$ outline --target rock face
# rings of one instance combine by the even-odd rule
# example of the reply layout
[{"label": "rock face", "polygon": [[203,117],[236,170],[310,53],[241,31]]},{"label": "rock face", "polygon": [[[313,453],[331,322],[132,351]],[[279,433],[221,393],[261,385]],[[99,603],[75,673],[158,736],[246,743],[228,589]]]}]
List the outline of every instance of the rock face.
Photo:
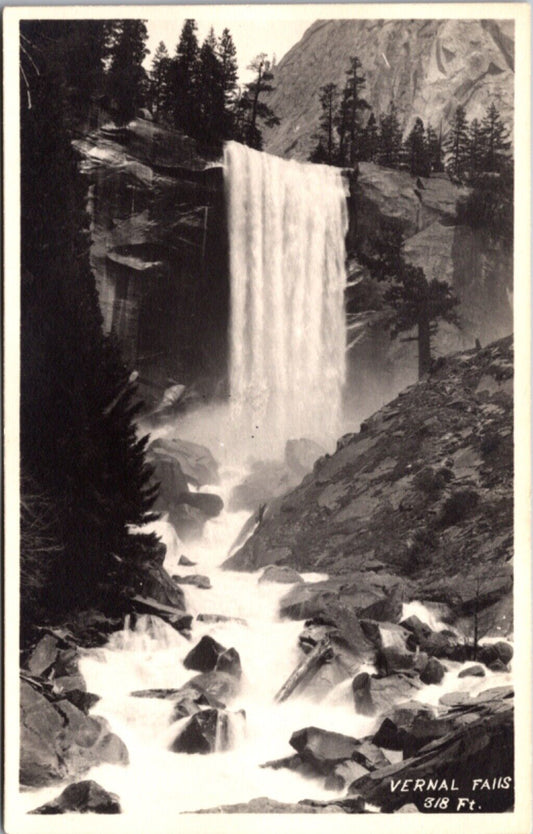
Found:
[{"label": "rock face", "polygon": [[117,795],[106,791],[97,783],[91,780],[70,784],[57,798],[30,812],[34,814],[47,815],[69,813],[85,813],[114,814],[121,813],[121,807]]},{"label": "rock face", "polygon": [[228,274],[222,168],[198,154],[194,141],[139,117],[120,130],[100,129],[73,143],[81,157],[81,168],[89,183],[88,209],[92,219],[91,263],[95,274],[106,331],[117,335],[125,362],[139,371],[142,397],[155,405],[165,390],[179,382],[187,384],[200,376],[208,380],[208,389],[224,374],[226,362],[226,329],[228,302]]},{"label": "rock face", "polygon": [[313,138],[321,113],[318,93],[320,86],[333,82],[343,89],[350,56],[356,55],[360,59],[366,80],[364,95],[378,117],[386,113],[392,99],[396,104],[404,131],[408,131],[418,116],[438,130],[441,123],[446,130],[458,104],[465,106],[468,118],[481,118],[493,100],[508,123],[512,124],[514,72],[514,34],[512,22],[488,20],[317,20],[304,34],[300,41],[286,54],[274,71],[274,92],[269,95],[268,103],[280,119],[280,124],[265,132],[265,147],[268,152],[305,161],[316,142]]},{"label": "rock face", "polygon": [[128,764],[128,752],[120,738],[110,731],[107,721],[99,717],[88,716],[65,697],[54,696],[40,681],[30,683],[23,679],[21,683],[21,742],[20,781],[23,786],[38,787],[68,778],[76,777],[101,763]]},{"label": "rock face", "polygon": [[[361,614],[367,606],[390,597],[394,585],[403,584],[403,600],[416,599],[446,602],[453,616],[473,625],[473,611],[487,612],[486,633],[499,634],[502,622],[499,615],[490,622],[492,608],[510,595],[512,587],[511,559],[513,538],[512,487],[513,470],[512,407],[513,356],[511,339],[505,339],[479,351],[471,351],[438,360],[428,378],[407,390],[362,425],[361,431],[341,438],[335,455],[322,457],[300,486],[266,511],[255,533],[224,565],[232,570],[255,570],[272,562],[302,571],[324,571],[337,577],[337,588],[298,584],[282,602],[281,615],[304,619],[325,613],[333,594],[344,598],[352,611]],[[427,637],[449,647],[452,638],[443,634]],[[419,646],[430,654],[437,654],[433,646]]]}]

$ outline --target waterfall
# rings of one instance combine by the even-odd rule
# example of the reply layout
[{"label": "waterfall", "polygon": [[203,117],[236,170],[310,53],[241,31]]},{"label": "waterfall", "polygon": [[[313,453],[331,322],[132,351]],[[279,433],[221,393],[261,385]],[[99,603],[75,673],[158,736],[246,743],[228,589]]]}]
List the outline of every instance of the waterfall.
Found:
[{"label": "waterfall", "polygon": [[333,167],[288,161],[230,141],[223,152],[230,249],[231,303],[230,328],[230,386],[232,418],[236,426],[263,451],[279,450],[287,438],[304,436],[323,440],[336,438],[340,426],[346,340],[344,305],[345,271],[345,238],[348,220],[344,185],[341,172]]}]

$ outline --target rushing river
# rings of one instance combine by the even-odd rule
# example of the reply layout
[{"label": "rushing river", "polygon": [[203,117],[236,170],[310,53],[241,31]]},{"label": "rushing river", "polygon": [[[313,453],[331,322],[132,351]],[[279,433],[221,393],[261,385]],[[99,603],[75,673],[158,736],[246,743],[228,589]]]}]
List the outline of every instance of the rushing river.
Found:
[{"label": "rushing river", "polygon": [[[288,742],[294,731],[310,725],[356,737],[368,736],[379,724],[379,719],[355,714],[350,677],[335,687],[319,704],[297,693],[280,705],[273,698],[301,658],[297,642],[303,623],[278,618],[279,599],[288,592],[288,585],[257,582],[261,573],[226,572],[219,569],[248,514],[224,512],[207,524],[203,538],[193,545],[182,546],[170,524],[162,520],[153,525],[167,545],[166,569],[171,573],[199,573],[209,575],[213,589],[205,590],[184,586],[188,611],[194,615],[201,613],[221,614],[247,621],[210,623],[194,619],[191,641],[163,622],[140,617],[135,627],[115,633],[105,647],[86,651],[80,665],[89,691],[102,696],[91,712],[104,716],[129,748],[130,764],[126,767],[106,765],[95,768],[86,776],[119,795],[124,817],[131,818],[136,830],[150,830],[156,808],[158,820],[173,819],[176,813],[246,801],[261,795],[292,803],[307,797],[331,799],[340,794],[323,788],[324,779],[309,779],[287,769],[260,768],[261,763],[294,753]],[[231,725],[232,749],[207,755],[174,753],[168,749],[181,725],[169,723],[173,705],[170,701],[130,696],[133,691],[152,688],[178,688],[197,673],[182,666],[185,655],[207,633],[226,647],[236,647],[242,661],[243,679],[240,694],[227,705],[230,712],[245,710],[246,720],[236,715]],[[457,678],[462,665],[447,662],[448,671],[440,685],[425,686],[417,696],[420,701],[436,704],[443,692],[468,689],[472,692],[509,682],[509,674],[487,672],[486,678]],[[61,785],[21,794],[21,800],[26,811],[60,794]],[[440,627],[436,614],[417,602],[405,605],[404,615],[415,613],[432,626]],[[242,472],[223,472],[223,485],[217,490],[225,499]],[[198,564],[187,569],[177,563],[182,553]],[[325,574],[303,574],[307,582],[325,579]]]}]

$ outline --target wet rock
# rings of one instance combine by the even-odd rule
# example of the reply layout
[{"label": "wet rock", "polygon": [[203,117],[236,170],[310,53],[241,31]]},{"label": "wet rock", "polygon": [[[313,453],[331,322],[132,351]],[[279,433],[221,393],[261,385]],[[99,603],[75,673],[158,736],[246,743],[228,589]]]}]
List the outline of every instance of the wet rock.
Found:
[{"label": "wet rock", "polygon": [[320,622],[331,627],[330,635],[333,642],[344,647],[352,653],[355,658],[364,661],[374,659],[374,648],[362,630],[354,608],[342,600],[338,592],[329,589],[325,583],[316,583],[320,588],[313,589],[313,585],[297,585],[280,601],[280,616],[292,619],[314,620],[316,624]]},{"label": "wet rock", "polygon": [[179,503],[186,504],[202,512],[208,518],[213,518],[217,516],[222,512],[224,505],[222,498],[218,494],[204,493],[194,493],[188,492],[179,496]]},{"label": "wet rock", "polygon": [[45,634],[39,641],[31,653],[24,666],[34,675],[43,675],[50,671],[58,656],[60,643],[58,639],[50,634]]},{"label": "wet rock", "polygon": [[[130,601],[134,612],[164,621],[181,633],[188,633],[192,623],[192,616],[185,613],[176,606],[163,604],[152,598],[136,595]],[[184,593],[179,589],[180,593]]]},{"label": "wet rock", "polygon": [[54,630],[58,632],[64,632],[75,642],[76,646],[91,647],[101,646],[108,642],[109,635],[123,627],[123,616],[111,616],[95,609],[90,609],[82,611],[78,611],[68,617],[64,625],[64,629]]},{"label": "wet rock", "polygon": [[154,469],[151,481],[152,484],[159,483],[159,492],[152,508],[156,511],[168,513],[169,521],[175,525],[176,521],[176,511],[184,496],[189,490],[187,479],[178,461],[172,457],[156,450],[147,451],[146,459]]},{"label": "wet rock", "polygon": [[173,700],[174,698],[182,693],[182,689],[164,688],[152,688],[154,689],[137,690],[129,693],[131,697],[146,698],[154,698],[168,700]]},{"label": "wet rock", "polygon": [[100,696],[80,689],[72,688],[74,689],[69,690],[64,693],[66,699],[71,702],[74,706],[82,712],[87,715],[92,707],[100,700]]},{"label": "wet rock", "polygon": [[314,727],[308,727],[293,733],[289,742],[300,756],[302,760],[312,765],[315,770],[319,773],[327,774],[332,771],[334,766],[340,762],[350,758],[359,745],[358,740],[352,737]]},{"label": "wet rock", "polygon": [[180,501],[175,508],[170,519],[176,530],[181,540],[186,543],[194,541],[201,537],[205,525],[209,518],[201,509]]},{"label": "wet rock", "polygon": [[433,632],[428,636],[421,639],[419,643],[420,650],[426,653],[430,656],[441,658],[446,658],[463,662],[466,660],[471,652],[471,648],[462,643],[459,639],[456,634],[448,630],[444,630],[439,632]]},{"label": "wet rock", "polygon": [[[514,764],[513,706],[512,701],[487,707],[485,714],[427,744],[413,756],[401,762],[372,772],[350,785],[349,792],[362,796],[385,812],[395,811],[407,802],[413,802],[421,811],[424,800],[424,792],[418,793],[413,789],[416,779],[431,779],[455,781],[458,796],[468,796],[472,789],[472,779],[494,779],[505,773],[512,773]],[[514,791],[511,783],[508,788],[488,791],[478,797],[478,811],[488,812],[505,811],[512,808],[514,801]],[[401,791],[392,789],[393,781],[398,785],[406,784],[407,790]],[[456,804],[450,803],[449,811],[456,811]]]},{"label": "wet rock", "polygon": [[193,669],[202,672],[209,672],[215,669],[219,656],[226,651],[225,647],[208,635],[204,635],[201,639],[185,657],[183,664],[187,669]]},{"label": "wet rock", "polygon": [[172,575],[172,578],[176,583],[181,584],[192,585],[200,589],[204,589],[207,590],[212,588],[209,576],[194,574],[189,575]]},{"label": "wet rock", "polygon": [[357,762],[351,760],[347,760],[340,763],[334,767],[332,772],[328,776],[325,783],[325,788],[329,790],[334,790],[341,791],[357,779],[368,774],[369,770]]},{"label": "wet rock", "polygon": [[185,686],[181,691],[175,693],[172,698],[174,705],[170,720],[173,723],[183,718],[192,716],[206,707],[224,709],[225,705],[216,699],[208,697],[205,693],[190,687]]},{"label": "wet rock", "polygon": [[287,584],[303,583],[304,581],[300,575],[296,571],[289,567],[274,565],[269,565],[264,570],[258,581],[260,583],[270,582],[274,583]]},{"label": "wet rock", "polygon": [[423,683],[427,685],[434,684],[439,684],[442,680],[445,674],[445,669],[439,661],[435,658],[431,657],[420,675],[420,678]]},{"label": "wet rock", "polygon": [[421,684],[417,677],[404,674],[396,674],[381,678],[372,677],[366,673],[360,673],[352,680],[352,688],[356,712],[365,715],[374,715],[381,712],[388,711],[397,703],[411,698],[421,688]]},{"label": "wet rock", "polygon": [[[180,731],[169,748],[172,752],[181,753],[195,753],[206,754],[214,752],[227,750],[231,745],[231,731],[230,727],[231,715],[224,710],[208,708],[200,711],[191,717]],[[233,714],[239,716],[241,720],[245,718],[244,711]]]},{"label": "wet rock", "polygon": [[339,763],[348,760],[352,760],[368,770],[388,764],[388,761],[380,750],[367,739],[359,740],[352,737],[314,727],[307,727],[292,734],[289,744],[296,750],[302,761],[310,765],[318,773],[329,775]]},{"label": "wet rock", "polygon": [[439,698],[439,704],[443,706],[452,708],[467,705],[473,700],[468,692],[457,691],[457,692],[446,693]]},{"label": "wet rock", "polygon": [[398,624],[365,619],[360,619],[360,623],[364,633],[377,649],[388,648],[394,648],[405,651],[409,633],[405,628]]},{"label": "wet rock", "polygon": [[458,678],[463,678],[471,676],[474,677],[485,677],[485,671],[482,665],[476,664],[463,669],[458,675]]},{"label": "wet rock", "polygon": [[28,813],[45,815],[62,814],[71,812],[80,813],[115,814],[122,812],[118,796],[107,791],[94,781],[86,780],[69,785],[57,798],[35,809]]},{"label": "wet rock", "polygon": [[376,666],[379,677],[383,677],[397,673],[410,671],[414,669],[416,659],[416,655],[405,648],[403,649],[393,646],[389,646],[378,650],[376,657]]},{"label": "wet rock", "polygon": [[483,645],[478,649],[477,659],[482,663],[492,669],[494,664],[499,660],[505,667],[509,663],[513,656],[513,647],[508,643],[504,641],[499,641],[494,643]]},{"label": "wet rock", "polygon": [[285,461],[287,465],[297,476],[302,477],[312,470],[315,461],[326,453],[325,449],[313,441],[305,438],[288,440],[285,447]]},{"label": "wet rock", "polygon": [[211,623],[228,622],[233,622],[237,623],[241,625],[247,625],[247,621],[244,618],[234,617],[220,614],[202,613],[197,615],[197,620],[203,622]]},{"label": "wet rock", "polygon": [[187,687],[191,687],[199,690],[205,693],[209,698],[213,698],[225,703],[236,695],[240,689],[238,679],[234,676],[222,671],[213,670],[213,671],[202,673],[190,679],[187,683]]},{"label": "wet rock", "polygon": [[404,598],[404,592],[402,586],[398,584],[387,597],[377,601],[361,611],[359,616],[363,619],[382,621],[387,621],[393,623],[399,623],[402,616],[402,605]]},{"label": "wet rock", "polygon": [[103,718],[88,716],[65,698],[51,700],[27,682],[21,681],[21,733],[20,780],[22,785],[35,787],[49,784],[55,781],[79,775],[96,765],[104,763],[128,764],[127,749],[119,737],[110,732],[108,723]]},{"label": "wet rock", "polygon": [[489,665],[489,669],[494,672],[508,672],[509,668],[500,660],[496,660]]},{"label": "wet rock", "polygon": [[412,615],[399,623],[400,625],[414,636],[414,646],[420,645],[421,641],[429,637],[432,633],[432,629],[415,615]]},{"label": "wet rock", "polygon": [[143,572],[138,596],[151,599],[162,605],[171,607],[185,611],[184,593],[175,583],[167,572],[162,566],[152,563],[146,563],[143,567]]},{"label": "wet rock", "polygon": [[386,750],[403,751],[406,745],[406,740],[409,736],[416,721],[421,718],[432,718],[436,715],[433,708],[418,702],[413,701],[401,704],[391,710],[384,718],[377,732],[372,739],[373,744]]},{"label": "wet rock", "polygon": [[181,555],[178,561],[178,565],[182,566],[191,567],[196,565],[197,563],[191,560],[185,555]]},{"label": "wet rock", "polygon": [[229,648],[224,651],[218,656],[215,667],[215,670],[219,672],[223,672],[239,679],[242,675],[242,668],[239,654],[235,648]]},{"label": "wet rock", "polygon": [[173,459],[177,461],[187,481],[198,487],[219,482],[218,465],[209,449],[202,445],[176,438],[168,439],[159,438],[151,443],[147,451],[147,457],[151,460],[154,456]]}]

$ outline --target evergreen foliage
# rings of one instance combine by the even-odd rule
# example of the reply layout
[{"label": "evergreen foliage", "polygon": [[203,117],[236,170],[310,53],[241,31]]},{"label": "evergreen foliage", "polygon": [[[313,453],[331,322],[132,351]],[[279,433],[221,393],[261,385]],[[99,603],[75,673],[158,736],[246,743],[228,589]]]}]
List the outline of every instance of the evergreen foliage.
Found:
[{"label": "evergreen foliage", "polygon": [[429,177],[431,170],[431,166],[429,149],[426,140],[426,135],[423,122],[420,118],[417,118],[412,129],[407,138],[404,145],[407,163],[410,173],[414,176],[418,176]]},{"label": "evergreen foliage", "polygon": [[393,167],[398,167],[400,162],[402,143],[402,134],[397,114],[397,110],[393,101],[391,100],[388,113],[380,119],[379,145],[378,148],[378,162],[384,166]]},{"label": "evergreen foliage", "polygon": [[186,19],[183,25],[179,41],[176,48],[176,55],[172,65],[172,81],[171,79],[173,117],[175,126],[188,135],[195,136],[198,128],[198,103],[197,92],[199,61],[199,47],[196,34],[197,26],[195,19]]},{"label": "evergreen foliage", "polygon": [[511,145],[507,128],[503,123],[494,103],[491,103],[486,114],[481,123],[479,131],[480,149],[482,160],[482,170],[488,173],[500,173],[504,168],[508,159]]},{"label": "evergreen foliage", "polygon": [[152,63],[150,78],[150,96],[153,114],[156,120],[166,119],[171,106],[171,93],[172,63],[165,44],[161,41],[156,50]]},{"label": "evergreen foliage", "polygon": [[107,91],[112,103],[112,107],[116,115],[117,124],[125,124],[133,118],[138,108],[146,103],[148,96],[148,78],[142,64],[148,52],[146,45],[148,34],[144,21],[132,19],[117,22],[111,34],[110,57],[110,63],[106,78]]},{"label": "evergreen foliage", "polygon": [[444,143],[444,147],[446,155],[446,162],[445,167],[452,180],[458,181],[462,181],[468,169],[469,153],[469,145],[468,126],[464,107],[458,106],[455,115],[451,129]]},{"label": "evergreen foliage", "polygon": [[333,83],[329,83],[320,88],[319,95],[322,112],[319,124],[319,129],[316,135],[318,142],[316,147],[310,157],[310,161],[332,164],[336,161],[338,151],[335,140],[335,128],[336,110],[339,96],[337,85]]},{"label": "evergreen foliage", "polygon": [[273,76],[270,70],[270,63],[267,59],[266,53],[260,53],[251,63],[248,67],[256,73],[255,79],[246,85],[237,105],[237,138],[249,146],[256,149],[261,150],[263,146],[262,134],[259,125],[261,123],[268,127],[280,124],[279,119],[268,105],[260,100],[260,96],[266,92],[272,92],[274,88],[271,83]]},{"label": "evergreen foliage", "polygon": [[362,67],[361,63],[357,56],[352,56],[350,60],[350,64],[346,74],[347,80],[343,91],[339,113],[337,119],[337,126],[339,137],[339,156],[341,165],[353,164],[361,158],[361,150],[363,127],[363,114],[365,110],[370,110],[370,105],[361,95],[367,79],[360,71]]},{"label": "evergreen foliage", "polygon": [[[113,344],[103,336],[95,285],[88,258],[89,242],[84,204],[86,187],[79,176],[67,126],[74,120],[65,91],[70,88],[69,64],[60,57],[67,44],[59,37],[50,40],[46,23],[20,24],[24,50],[21,55],[21,367],[20,434],[22,506],[21,525],[22,625],[27,626],[40,618],[56,619],[77,607],[114,601],[133,580],[137,558],[148,558],[157,545],[154,537],[139,539],[128,534],[128,526],[142,523],[154,499],[154,488],[147,485],[152,472],[144,463],[145,440],[137,440],[132,419],[138,406],[133,405],[134,388]],[[90,84],[83,93],[90,100]]]},{"label": "evergreen foliage", "polygon": [[384,302],[390,306],[392,313],[389,323],[391,337],[396,338],[399,334],[415,329],[418,348],[418,366],[419,378],[429,371],[431,363],[431,336],[436,330],[438,320],[454,323],[458,322],[456,310],[459,300],[447,283],[435,279],[428,281],[422,269],[406,262],[402,252],[402,236],[399,226],[393,221],[386,221],[375,235],[371,236],[365,250],[358,253],[359,261],[368,268],[372,277],[379,282],[388,284],[383,296]]}]

